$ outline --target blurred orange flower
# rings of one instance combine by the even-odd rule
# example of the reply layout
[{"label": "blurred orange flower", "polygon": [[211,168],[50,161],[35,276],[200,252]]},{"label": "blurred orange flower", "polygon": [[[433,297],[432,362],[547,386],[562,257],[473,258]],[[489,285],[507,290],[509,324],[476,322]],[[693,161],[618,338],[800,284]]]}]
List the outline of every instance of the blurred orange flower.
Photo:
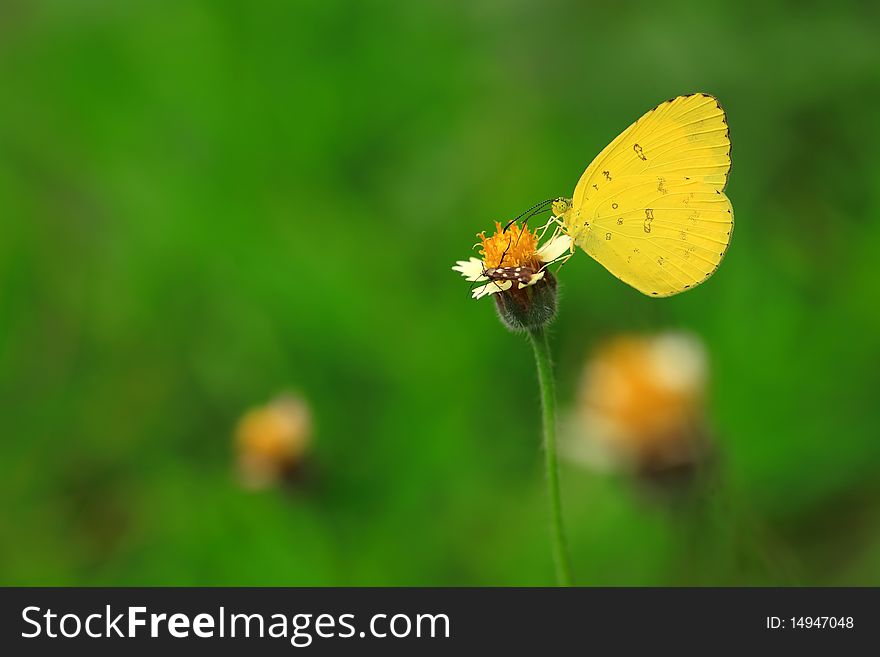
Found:
[{"label": "blurred orange flower", "polygon": [[569,442],[568,454],[594,465],[621,468],[647,475],[672,471],[697,465],[707,453],[708,442],[705,415],[705,402],[708,374],[706,350],[697,337],[681,333],[666,333],[655,336],[619,336],[602,345],[586,364],[579,389],[576,418],[575,439]]},{"label": "blurred orange flower", "polygon": [[301,464],[311,445],[313,428],[311,414],[305,401],[297,396],[285,394],[265,405],[248,411],[239,421],[235,433],[238,472],[243,486],[255,489],[267,488],[284,480],[294,473]]}]

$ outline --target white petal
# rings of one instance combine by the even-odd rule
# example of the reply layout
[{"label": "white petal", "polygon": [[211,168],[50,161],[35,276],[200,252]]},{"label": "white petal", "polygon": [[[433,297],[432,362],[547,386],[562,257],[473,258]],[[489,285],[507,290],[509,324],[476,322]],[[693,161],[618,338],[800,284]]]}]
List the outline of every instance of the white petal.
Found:
[{"label": "white petal", "polygon": [[533,285],[539,281],[544,277],[544,270],[542,270],[534,274],[533,274],[528,282],[524,284],[520,282],[518,289],[522,289],[529,286]]},{"label": "white petal", "polygon": [[472,298],[477,299],[481,298],[489,293],[487,289],[492,284],[485,284],[487,285],[480,286],[474,289],[472,293]]},{"label": "white petal", "polygon": [[560,234],[547,242],[538,250],[538,254],[542,262],[552,262],[561,256],[571,248],[571,239],[569,235],[565,234]]},{"label": "white petal", "polygon": [[479,287],[474,290],[472,296],[474,299],[478,299],[488,295],[507,290],[512,286],[512,281],[494,281]]},{"label": "white petal", "polygon": [[484,262],[478,259],[473,257],[466,261],[457,261],[456,266],[452,267],[453,270],[459,272],[469,281],[474,282],[484,280],[489,280],[482,274],[484,267]]}]

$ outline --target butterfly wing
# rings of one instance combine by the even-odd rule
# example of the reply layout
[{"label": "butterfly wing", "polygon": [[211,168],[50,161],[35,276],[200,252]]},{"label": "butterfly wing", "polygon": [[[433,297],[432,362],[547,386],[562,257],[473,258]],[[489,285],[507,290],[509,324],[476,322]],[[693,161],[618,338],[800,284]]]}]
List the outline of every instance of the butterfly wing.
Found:
[{"label": "butterfly wing", "polygon": [[732,206],[723,192],[730,169],[730,139],[724,112],[714,97],[702,93],[666,101],[641,117],[603,150],[584,172],[574,192],[571,207],[564,217],[566,228],[576,243],[614,275],[645,294],[653,296],[671,296],[703,282],[714,272],[726,252],[733,226]]}]

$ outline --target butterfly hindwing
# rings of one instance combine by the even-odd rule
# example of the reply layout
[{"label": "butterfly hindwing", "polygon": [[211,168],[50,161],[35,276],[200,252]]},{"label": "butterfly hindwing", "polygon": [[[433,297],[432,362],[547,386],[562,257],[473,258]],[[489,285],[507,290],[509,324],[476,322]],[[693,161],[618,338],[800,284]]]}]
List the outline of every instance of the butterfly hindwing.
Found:
[{"label": "butterfly hindwing", "polygon": [[703,282],[716,270],[729,244],[733,221],[732,208],[728,198],[709,183],[684,179],[666,180],[662,186],[653,178],[641,177],[639,183],[635,180],[608,186],[606,194],[598,203],[589,228],[581,232],[578,245],[620,279],[647,295],[660,297],[673,295]]}]

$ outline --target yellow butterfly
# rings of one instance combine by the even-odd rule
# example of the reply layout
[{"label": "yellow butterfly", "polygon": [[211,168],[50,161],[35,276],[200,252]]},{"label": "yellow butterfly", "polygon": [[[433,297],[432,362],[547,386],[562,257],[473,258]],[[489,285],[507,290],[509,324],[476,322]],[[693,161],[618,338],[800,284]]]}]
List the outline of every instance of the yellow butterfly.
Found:
[{"label": "yellow butterfly", "polygon": [[728,247],[733,227],[732,206],[724,191],[731,165],[729,131],[724,111],[714,97],[706,94],[692,94],[671,99],[650,110],[623,132],[600,153],[581,176],[571,199],[559,198],[553,202],[553,213],[575,245],[580,247],[618,278],[647,295],[661,297],[675,295],[704,281],[716,270]]}]

